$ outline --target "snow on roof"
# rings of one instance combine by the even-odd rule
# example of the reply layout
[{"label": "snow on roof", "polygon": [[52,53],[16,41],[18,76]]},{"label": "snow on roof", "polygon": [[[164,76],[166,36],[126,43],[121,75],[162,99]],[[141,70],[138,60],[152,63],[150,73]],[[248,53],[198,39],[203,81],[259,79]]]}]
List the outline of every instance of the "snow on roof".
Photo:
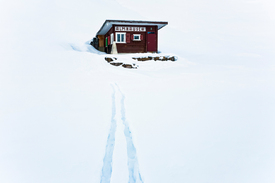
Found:
[{"label": "snow on roof", "polygon": [[104,35],[109,31],[113,24],[118,25],[130,25],[128,24],[135,25],[151,25],[158,26],[158,29],[160,29],[168,24],[168,22],[156,21],[144,21],[128,20],[106,20],[100,29],[97,33],[96,35]]}]

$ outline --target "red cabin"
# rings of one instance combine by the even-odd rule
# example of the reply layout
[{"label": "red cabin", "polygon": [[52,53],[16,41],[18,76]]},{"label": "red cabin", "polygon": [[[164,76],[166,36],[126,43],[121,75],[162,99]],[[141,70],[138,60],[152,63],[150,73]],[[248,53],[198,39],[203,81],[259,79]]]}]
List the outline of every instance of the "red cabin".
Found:
[{"label": "red cabin", "polygon": [[118,53],[139,53],[154,52],[158,52],[158,30],[167,25],[168,22],[144,21],[137,21],[115,20],[106,20],[96,35],[96,38],[93,39],[92,45],[99,50],[107,53],[111,53],[112,48],[115,42],[116,48]]}]

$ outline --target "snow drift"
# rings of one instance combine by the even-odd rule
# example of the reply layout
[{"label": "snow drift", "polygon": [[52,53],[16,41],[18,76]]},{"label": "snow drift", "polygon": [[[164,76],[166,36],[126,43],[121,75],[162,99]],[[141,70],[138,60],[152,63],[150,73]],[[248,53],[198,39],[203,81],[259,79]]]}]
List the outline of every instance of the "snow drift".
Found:
[{"label": "snow drift", "polygon": [[[274,182],[275,159],[274,134],[274,77],[274,22],[266,12],[262,3],[254,1],[230,1],[220,2],[210,1],[206,4],[199,0],[193,1],[157,1],[159,8],[148,9],[144,5],[152,6],[156,1],[140,1],[138,5],[134,1],[110,0],[96,1],[92,0],[72,1],[57,0],[53,1],[14,0],[1,2],[0,11],[1,40],[0,45],[0,168],[0,182],[7,183],[90,182],[99,183],[102,179],[106,150],[113,117],[112,109],[112,84],[116,84],[124,95],[123,102],[115,102],[122,113],[116,113],[117,127],[116,131],[110,182],[129,182],[130,178],[140,174],[140,181],[151,183],[184,182],[222,182],[226,183],[239,182],[261,182],[270,183]],[[141,69],[131,70],[115,67],[104,61],[105,55],[94,51],[86,42],[94,36],[103,22],[110,17],[113,19],[164,20],[169,22],[169,26],[159,32],[159,42],[161,54],[179,55],[177,62],[143,62]],[[129,158],[129,147],[136,149],[131,162]],[[128,55],[117,55],[123,60]],[[180,37],[175,36],[177,31],[182,33]],[[165,9],[168,13],[160,12]]]}]

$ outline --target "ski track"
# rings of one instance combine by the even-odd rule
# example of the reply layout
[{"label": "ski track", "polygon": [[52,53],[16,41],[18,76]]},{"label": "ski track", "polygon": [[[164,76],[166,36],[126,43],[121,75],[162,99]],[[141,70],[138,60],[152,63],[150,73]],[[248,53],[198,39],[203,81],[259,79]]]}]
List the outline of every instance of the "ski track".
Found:
[{"label": "ski track", "polygon": [[129,175],[129,179],[128,183],[143,183],[139,169],[136,151],[136,149],[133,142],[132,135],[131,131],[130,130],[129,124],[126,119],[125,112],[125,96],[121,91],[118,85],[117,86],[118,90],[121,95],[121,119],[125,127],[124,132],[125,137],[126,139],[127,147],[128,165]]},{"label": "ski track", "polygon": [[115,138],[116,128],[117,126],[115,117],[117,112],[116,105],[116,97],[120,97],[121,111],[120,109],[121,115],[121,119],[124,126],[124,133],[126,140],[127,147],[128,165],[129,178],[128,183],[143,183],[139,168],[137,156],[136,149],[133,142],[132,135],[131,131],[130,130],[129,124],[126,119],[125,112],[125,96],[121,91],[118,85],[116,83],[114,87],[114,85],[112,85],[113,92],[112,97],[112,109],[111,126],[108,137],[107,142],[104,159],[103,160],[103,165],[101,179],[100,183],[110,183],[110,181],[112,174],[112,162],[113,154],[115,143]]},{"label": "ski track", "polygon": [[110,181],[112,173],[112,162],[113,154],[115,143],[115,134],[117,125],[116,122],[115,117],[116,113],[115,98],[116,92],[114,86],[112,85],[113,92],[112,97],[112,111],[111,122],[111,126],[108,137],[106,146],[105,155],[103,160],[103,164],[102,171],[101,179],[100,183],[110,183]]}]

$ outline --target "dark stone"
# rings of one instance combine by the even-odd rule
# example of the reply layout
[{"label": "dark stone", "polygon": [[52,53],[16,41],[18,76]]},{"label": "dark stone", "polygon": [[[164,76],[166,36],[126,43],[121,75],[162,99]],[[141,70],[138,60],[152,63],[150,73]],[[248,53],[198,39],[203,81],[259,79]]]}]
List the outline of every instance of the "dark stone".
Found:
[{"label": "dark stone", "polygon": [[109,64],[112,64],[110,65],[119,66],[123,64],[124,63],[114,62]]},{"label": "dark stone", "polygon": [[113,59],[109,57],[105,57],[105,60],[108,62],[112,62],[113,60]]},{"label": "dark stone", "polygon": [[178,59],[174,56],[173,56],[169,58],[169,60],[174,61],[176,61]]},{"label": "dark stone", "polygon": [[168,58],[164,56],[161,60],[162,61],[167,61],[168,59]]},{"label": "dark stone", "polygon": [[134,67],[130,64],[123,64],[122,67],[127,68],[129,68],[134,69],[132,68],[136,69],[138,67]]},{"label": "dark stone", "polygon": [[[140,57],[136,59],[139,61],[145,61],[152,60],[148,57]],[[152,57],[151,56],[151,58],[152,58]]]},{"label": "dark stone", "polygon": [[156,61],[161,59],[158,57],[154,57],[155,62]]}]

